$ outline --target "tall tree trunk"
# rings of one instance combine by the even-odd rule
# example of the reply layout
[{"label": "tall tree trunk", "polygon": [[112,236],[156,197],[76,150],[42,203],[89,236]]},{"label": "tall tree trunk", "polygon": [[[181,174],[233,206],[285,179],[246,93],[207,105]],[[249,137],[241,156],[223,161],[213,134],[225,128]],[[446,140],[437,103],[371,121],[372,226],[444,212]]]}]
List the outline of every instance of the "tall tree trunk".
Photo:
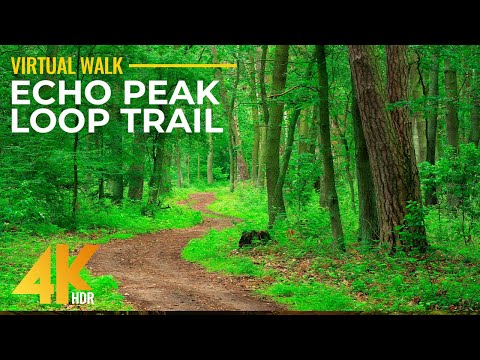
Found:
[{"label": "tall tree trunk", "polygon": [[252,168],[251,175],[252,183],[256,185],[259,169],[259,154],[261,133],[261,127],[259,121],[259,116],[257,95],[256,74],[257,63],[256,59],[255,52],[249,54],[249,63],[250,85],[250,99],[252,110],[252,119],[254,126],[254,134],[252,152]]},{"label": "tall tree trunk", "polygon": [[190,163],[191,161],[190,152],[189,152],[186,157],[185,166],[186,164],[187,172],[187,185],[190,186],[191,182],[191,178]]},{"label": "tall tree trunk", "polygon": [[469,138],[468,142],[474,143],[478,149],[480,137],[480,77],[478,73],[474,71],[473,76],[472,86],[473,88],[472,105],[471,116],[470,114],[471,120],[471,124]]},{"label": "tall tree trunk", "polygon": [[375,189],[372,177],[372,172],[366,143],[362,126],[361,118],[358,106],[355,85],[352,77],[352,102],[351,107],[355,146],[355,155],[357,182],[359,205],[359,215],[358,219],[359,223],[358,236],[358,240],[362,242],[370,242],[379,238],[379,233],[377,211],[375,197]]},{"label": "tall tree trunk", "polygon": [[333,240],[336,247],[345,252],[344,236],[335,182],[335,176],[332,152],[331,147],[330,124],[328,88],[328,75],[327,71],[325,49],[324,45],[316,45],[316,51],[318,66],[319,90],[319,116],[321,143],[321,150],[323,162],[325,190],[330,216],[330,221]]},{"label": "tall tree trunk", "polygon": [[[269,227],[273,226],[276,220],[278,214],[285,214],[285,206],[283,202],[283,197],[276,193],[276,188],[280,170],[279,156],[281,133],[281,128],[283,117],[284,102],[277,98],[272,103],[267,132],[266,174],[267,182],[268,211],[269,215]],[[275,53],[273,73],[272,90],[272,95],[279,94],[284,91],[287,77],[287,72],[289,45],[277,45],[275,49]]]},{"label": "tall tree trunk", "polygon": [[172,186],[172,180],[170,172],[170,168],[172,163],[173,149],[169,149],[166,143],[164,147],[164,152],[161,157],[162,161],[162,172],[160,172],[160,179],[159,188],[160,194],[166,194],[171,190]]},{"label": "tall tree trunk", "polygon": [[[418,105],[415,103],[416,110],[411,113],[410,120],[412,124],[413,140],[417,164],[426,160],[426,124]],[[421,92],[420,67],[419,69],[420,58],[418,54],[414,51],[409,68],[409,98],[414,102],[421,98]]]},{"label": "tall tree trunk", "polygon": [[257,179],[257,186],[262,187],[263,189],[265,182],[266,157],[267,149],[267,132],[269,120],[269,110],[267,100],[266,85],[265,72],[268,49],[268,45],[264,45],[262,48],[259,72],[259,78],[260,92],[263,116],[263,123],[261,126],[261,132],[259,159],[259,167]]},{"label": "tall tree trunk", "polygon": [[[333,124],[337,131],[344,149],[345,153],[345,160],[344,164],[345,174],[349,188],[350,192],[350,199],[352,210],[355,211],[356,209],[355,197],[354,184],[354,180],[351,171],[351,163],[350,148],[346,136],[346,126],[344,130],[341,127],[337,117],[332,117]],[[345,112],[345,117],[346,119],[348,107]]]},{"label": "tall tree trunk", "polygon": [[[358,104],[371,167],[376,196],[376,202],[379,224],[379,235],[381,243],[387,246],[391,252],[403,245],[425,251],[427,246],[424,223],[419,219],[413,224],[409,224],[404,220],[407,213],[407,202],[414,201],[420,206],[422,202],[420,189],[420,185],[412,141],[411,127],[408,121],[408,109],[398,104],[407,100],[408,96],[407,80],[408,76],[407,46],[387,46],[387,71],[388,101],[382,86],[381,73],[377,62],[375,58],[372,46],[353,45],[349,47],[349,57],[357,94]],[[387,111],[387,103],[395,104],[392,110]],[[401,226],[405,227],[402,233],[398,232]],[[407,233],[411,235],[400,236]]]},{"label": "tall tree trunk", "polygon": [[[435,165],[436,159],[437,131],[438,106],[439,86],[439,63],[438,54],[436,51],[431,58],[431,64],[429,72],[429,84],[428,95],[430,99],[430,109],[426,124],[427,138],[427,148],[426,159],[430,164]],[[428,186],[425,195],[427,205],[435,205],[439,202],[436,196],[436,190],[435,186]]]},{"label": "tall tree trunk", "polygon": [[[122,203],[124,195],[124,174],[123,165],[124,161],[123,150],[123,129],[120,123],[119,110],[118,105],[112,104],[110,113],[113,114],[113,124],[110,137],[110,147],[112,152],[113,162],[114,164],[110,179],[111,180],[112,202],[118,204]],[[113,91],[119,93],[120,91],[120,84],[115,82]]]},{"label": "tall tree trunk", "polygon": [[182,187],[183,183],[183,178],[181,162],[181,151],[178,138],[177,137],[175,144],[175,160],[177,172],[177,185],[178,187]]},{"label": "tall tree trunk", "polygon": [[208,145],[207,166],[207,183],[211,185],[214,181],[213,170],[213,164],[214,148],[213,137],[211,133],[209,133],[208,136]]},{"label": "tall tree trunk", "polygon": [[458,107],[458,96],[457,75],[457,71],[452,65],[449,58],[447,56],[444,61],[445,81],[445,85],[447,100],[446,128],[447,134],[447,143],[451,146],[457,151],[459,146],[459,130]]},{"label": "tall tree trunk", "polygon": [[[240,177],[241,180],[246,180],[250,178],[247,165],[243,155],[242,143],[241,140],[239,126],[237,117],[234,114],[234,107],[239,80],[240,72],[240,64],[237,60],[236,76],[231,97],[228,96],[221,68],[217,68],[215,72],[215,78],[219,81],[220,89],[220,97],[224,110],[226,116],[229,122],[229,126],[231,130],[231,135],[233,142],[233,146]],[[211,49],[214,63],[219,63],[216,46],[212,46]]]},{"label": "tall tree trunk", "polygon": [[142,200],[144,187],[144,178],[145,160],[146,152],[145,139],[145,135],[142,131],[137,131],[134,135],[134,141],[132,145],[132,151],[133,157],[132,163],[128,171],[129,183],[128,198],[134,200]]},{"label": "tall tree trunk", "polygon": [[291,155],[293,148],[294,135],[297,122],[301,112],[301,108],[298,106],[295,110],[290,120],[289,126],[288,130],[287,141],[284,154],[282,160],[282,164],[280,169],[278,178],[275,190],[275,197],[279,199],[278,201],[280,204],[284,204],[283,191],[284,184],[288,168]]},{"label": "tall tree trunk", "polygon": [[[74,133],[73,154],[73,185],[72,208],[72,218],[75,223],[77,210],[79,206],[78,203],[78,190],[79,186],[78,171],[78,163],[77,152],[78,148],[79,138],[78,132]],[[80,56],[81,46],[78,45],[77,57],[76,80],[79,80]],[[76,116],[75,121],[75,127],[78,126],[78,119]],[[49,50],[55,53],[55,49],[47,49],[47,55]],[[80,107],[78,103],[75,107],[78,111]],[[58,53],[58,48],[56,50]]]},{"label": "tall tree trunk", "polygon": [[153,168],[149,183],[149,193],[148,204],[158,204],[158,197],[162,187],[164,167],[165,159],[164,161],[165,153],[164,149],[165,147],[165,134],[155,133],[153,141],[152,152]]},{"label": "tall tree trunk", "polygon": [[112,174],[111,178],[112,190],[112,201],[117,204],[120,204],[123,200],[124,187],[123,168],[123,139],[121,131],[121,127],[119,123],[119,119],[114,120],[117,124],[111,137],[111,147],[115,165]]},{"label": "tall tree trunk", "polygon": [[304,154],[309,153],[310,147],[309,140],[310,142],[310,134],[308,120],[308,116],[306,112],[305,112],[304,116],[300,116],[299,123],[299,127],[298,131],[299,139],[298,153],[300,157]]},{"label": "tall tree trunk", "polygon": [[197,155],[197,179],[199,183],[201,179],[201,157],[199,152]]},{"label": "tall tree trunk", "polygon": [[[446,92],[447,100],[446,126],[447,144],[455,149],[457,153],[459,149],[459,129],[458,106],[458,97],[457,72],[456,68],[451,63],[450,59],[447,56],[444,61],[445,88]],[[459,202],[458,197],[454,195],[454,184],[447,184],[447,202],[451,207],[456,208]]]}]

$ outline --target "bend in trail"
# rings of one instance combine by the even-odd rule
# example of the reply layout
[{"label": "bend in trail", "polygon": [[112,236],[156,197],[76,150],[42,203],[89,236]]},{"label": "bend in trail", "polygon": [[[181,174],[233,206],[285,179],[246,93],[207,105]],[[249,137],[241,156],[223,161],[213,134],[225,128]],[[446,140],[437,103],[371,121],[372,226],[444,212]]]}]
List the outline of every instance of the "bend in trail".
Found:
[{"label": "bend in trail", "polygon": [[212,229],[221,230],[243,220],[217,214],[205,208],[216,199],[214,193],[197,193],[190,196],[189,200],[182,202],[206,214],[212,214],[217,216],[205,218],[200,224],[184,229],[163,230],[157,233],[141,235],[128,240],[115,240],[101,246],[91,259],[88,266],[95,275],[111,274],[120,281],[119,290],[137,310],[174,311],[207,311],[216,310],[229,311],[233,310],[248,311],[268,311],[283,310],[280,305],[260,299],[252,295],[248,286],[237,277],[206,272],[201,266],[183,260],[180,255],[182,250],[191,239],[204,236]]}]

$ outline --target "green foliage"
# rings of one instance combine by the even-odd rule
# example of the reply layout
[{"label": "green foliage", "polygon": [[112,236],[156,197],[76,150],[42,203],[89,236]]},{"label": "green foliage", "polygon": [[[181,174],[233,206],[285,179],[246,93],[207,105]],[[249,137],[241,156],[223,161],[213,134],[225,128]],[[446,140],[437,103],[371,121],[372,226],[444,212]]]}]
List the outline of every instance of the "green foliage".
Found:
[{"label": "green foliage", "polygon": [[270,296],[277,302],[288,305],[292,310],[305,311],[348,311],[361,310],[363,304],[355,302],[353,298],[345,294],[341,291],[317,282],[308,283],[280,282],[259,291],[260,294]]},{"label": "green foliage", "polygon": [[[125,304],[123,297],[118,291],[117,281],[111,275],[99,276],[94,276],[86,269],[82,270],[81,275],[92,288],[95,298],[95,305],[67,306],[54,304],[48,305],[40,305],[38,301],[38,295],[13,295],[12,291],[46,248],[58,244],[68,244],[71,250],[79,248],[85,244],[102,244],[114,239],[129,239],[138,234],[153,232],[166,229],[190,227],[202,221],[200,212],[172,204],[171,208],[157,212],[153,218],[144,217],[140,213],[140,204],[126,203],[123,209],[105,203],[89,209],[79,219],[79,227],[75,233],[69,232],[54,225],[25,226],[24,231],[14,231],[0,232],[0,298],[1,310],[7,311],[30,310],[132,310],[130,305]],[[185,197],[185,191],[176,191],[174,200]],[[53,265],[52,278],[56,272]]]},{"label": "green foliage", "polygon": [[[331,242],[327,210],[319,208],[315,198],[305,208],[301,218],[298,212],[289,211],[289,219],[278,222],[270,232],[276,241],[263,246],[238,250],[237,245],[242,231],[265,228],[268,220],[266,215],[258,216],[266,205],[265,191],[243,185],[232,194],[225,188],[218,193],[219,200],[211,205],[210,209],[226,215],[244,218],[245,222],[222,232],[213,232],[201,239],[192,240],[184,250],[183,255],[187,260],[200,263],[210,271],[220,271],[233,274],[252,276],[260,280],[259,294],[270,297],[294,310],[410,312],[420,313],[428,311],[467,311],[480,309],[480,275],[477,270],[480,265],[480,249],[473,243],[463,244],[454,226],[461,226],[461,219],[453,217],[437,219],[437,212],[428,209],[423,213],[418,204],[410,203],[406,222],[407,226],[415,226],[424,220],[431,249],[423,256],[397,251],[393,257],[365,244],[357,243],[355,238],[356,218],[355,212],[345,211],[341,217],[346,219],[347,253],[340,253],[331,247]],[[348,208],[348,187],[339,187],[339,199],[343,209]],[[404,237],[410,236],[405,227],[400,231],[405,231]]]},{"label": "green foliage", "polygon": [[[461,144],[460,149],[457,154],[453,148],[447,148],[443,157],[438,160],[434,166],[426,162],[420,165],[423,186],[436,187],[439,202],[438,209],[439,213],[439,217],[444,216],[453,217],[461,217],[461,222],[456,221],[456,223],[461,223],[461,227],[457,229],[462,236],[465,242],[472,242],[474,237],[478,238],[480,234],[478,225],[477,224],[480,217],[480,199],[478,195],[480,192],[480,149],[476,148],[474,144]],[[442,208],[447,210],[448,214],[440,214]]]}]

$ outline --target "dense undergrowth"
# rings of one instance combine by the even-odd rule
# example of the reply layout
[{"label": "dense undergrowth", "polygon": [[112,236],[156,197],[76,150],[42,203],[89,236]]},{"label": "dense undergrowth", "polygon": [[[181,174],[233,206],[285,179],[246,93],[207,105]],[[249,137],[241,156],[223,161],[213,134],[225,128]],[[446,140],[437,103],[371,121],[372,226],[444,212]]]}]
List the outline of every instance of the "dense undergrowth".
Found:
[{"label": "dense undergrowth", "polygon": [[[425,218],[430,246],[426,255],[410,254],[399,251],[394,257],[381,251],[376,247],[358,243],[356,239],[357,215],[348,204],[347,188],[340,188],[340,198],[347,250],[344,254],[332,248],[328,210],[320,208],[315,195],[301,211],[289,210],[288,219],[280,222],[271,231],[274,241],[266,245],[238,249],[238,240],[243,230],[265,229],[267,224],[266,195],[264,191],[243,184],[231,194],[226,187],[217,192],[218,201],[211,205],[210,209],[222,214],[243,218],[244,222],[235,227],[220,232],[214,231],[204,238],[192,240],[184,250],[184,258],[201,264],[209,270],[254,277],[262,280],[257,289],[258,293],[272,298],[294,310],[408,312],[480,310],[480,250],[477,236],[466,244],[458,229],[461,225],[461,218],[432,208],[426,209]],[[474,223],[472,233],[478,234],[480,229]]]},{"label": "dense undergrowth", "polygon": [[[38,295],[13,295],[12,291],[48,246],[52,246],[52,253],[54,254],[56,244],[68,244],[71,252],[87,244],[102,244],[114,239],[129,239],[138,234],[153,232],[164,229],[191,227],[200,222],[202,218],[199,212],[180,206],[175,205],[177,201],[186,198],[187,192],[175,192],[166,201],[171,208],[159,210],[149,217],[141,215],[142,205],[131,202],[125,201],[122,208],[112,205],[108,200],[90,205],[85,204],[79,213],[76,225],[76,231],[69,230],[47,223],[30,223],[26,222],[21,226],[15,226],[11,224],[3,224],[8,228],[0,232],[0,310],[5,311],[32,310],[132,310],[131,306],[125,303],[123,297],[118,291],[118,284],[115,278],[109,275],[101,276],[93,276],[88,269],[83,269],[81,275],[92,288],[95,298],[95,305],[60,305],[54,304],[55,295],[52,296],[52,304],[46,305],[40,305]],[[52,255],[52,283],[55,283],[55,264]]]}]

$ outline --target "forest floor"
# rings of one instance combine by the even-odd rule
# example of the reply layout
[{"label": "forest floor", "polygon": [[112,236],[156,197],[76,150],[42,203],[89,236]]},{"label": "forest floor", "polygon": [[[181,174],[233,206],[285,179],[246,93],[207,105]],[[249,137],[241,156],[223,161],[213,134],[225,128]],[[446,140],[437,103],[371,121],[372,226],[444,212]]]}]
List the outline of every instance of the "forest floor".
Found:
[{"label": "forest floor", "polygon": [[181,258],[181,252],[191,239],[203,237],[213,229],[219,231],[242,221],[238,218],[224,216],[208,210],[207,206],[215,200],[215,193],[196,193],[190,195],[188,199],[179,203],[186,205],[202,213],[204,220],[199,224],[189,228],[165,230],[156,233],[137,236],[129,240],[115,240],[101,246],[88,263],[88,268],[96,275],[112,274],[120,283],[119,291],[136,310],[175,311],[221,310],[226,311],[277,311],[285,309],[280,305],[253,295],[247,277],[231,276],[208,272],[199,265],[188,262]]}]

